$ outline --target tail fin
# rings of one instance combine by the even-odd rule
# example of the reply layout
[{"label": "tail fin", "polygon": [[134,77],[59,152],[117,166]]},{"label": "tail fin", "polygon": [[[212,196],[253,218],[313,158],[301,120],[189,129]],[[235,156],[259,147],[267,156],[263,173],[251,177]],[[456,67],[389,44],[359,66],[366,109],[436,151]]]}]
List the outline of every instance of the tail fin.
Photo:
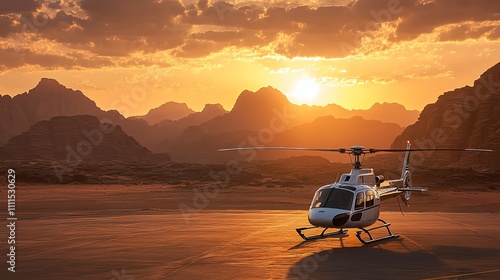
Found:
[{"label": "tail fin", "polygon": [[406,152],[404,161],[401,173],[401,179],[403,179],[405,175],[405,172],[409,169],[410,157],[410,149],[411,145],[409,140],[407,143],[407,145]]}]

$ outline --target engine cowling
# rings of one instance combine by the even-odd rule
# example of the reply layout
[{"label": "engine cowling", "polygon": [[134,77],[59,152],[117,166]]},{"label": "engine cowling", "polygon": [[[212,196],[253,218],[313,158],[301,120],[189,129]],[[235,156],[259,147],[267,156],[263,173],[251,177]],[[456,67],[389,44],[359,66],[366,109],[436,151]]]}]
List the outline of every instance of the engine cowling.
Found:
[{"label": "engine cowling", "polygon": [[381,183],[384,182],[385,179],[383,175],[379,175],[375,177],[376,185],[379,186],[380,186]]}]

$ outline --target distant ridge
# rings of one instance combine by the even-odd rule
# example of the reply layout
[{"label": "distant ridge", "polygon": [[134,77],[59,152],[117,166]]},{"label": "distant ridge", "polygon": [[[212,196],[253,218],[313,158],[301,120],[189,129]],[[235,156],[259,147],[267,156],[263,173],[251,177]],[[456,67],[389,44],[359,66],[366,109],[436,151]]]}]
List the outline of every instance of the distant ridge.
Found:
[{"label": "distant ridge", "polygon": [[145,120],[149,125],[157,124],[163,120],[173,120],[173,121],[182,119],[195,112],[191,109],[184,103],[171,102],[167,102],[162,105],[156,108],[150,110],[146,115],[142,116],[137,116],[137,117]]},{"label": "distant ridge", "polygon": [[32,126],[28,131],[18,136],[12,138],[5,147],[0,148],[0,159],[23,159],[30,160],[34,159],[57,160],[121,160],[144,159],[152,159],[152,154],[149,150],[142,146],[132,137],[128,135],[122,130],[120,126],[116,126],[109,123],[101,123],[97,117],[86,115],[78,116],[60,116],[54,117],[47,121],[41,121]]},{"label": "distant ridge", "polygon": [[195,112],[183,118],[176,121],[168,120],[164,120],[158,123],[160,127],[162,127],[173,126],[171,125],[178,126],[184,128],[191,126],[196,126],[213,119],[216,117],[221,116],[228,113],[220,104],[206,104],[204,108],[201,112]]}]

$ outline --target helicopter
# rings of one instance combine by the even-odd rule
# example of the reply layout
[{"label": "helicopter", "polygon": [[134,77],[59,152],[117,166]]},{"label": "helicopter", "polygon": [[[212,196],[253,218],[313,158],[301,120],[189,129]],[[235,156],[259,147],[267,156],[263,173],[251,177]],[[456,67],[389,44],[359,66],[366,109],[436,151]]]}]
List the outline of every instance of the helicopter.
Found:
[{"label": "helicopter", "polygon": [[[413,188],[411,174],[409,167],[411,151],[459,151],[482,152],[489,152],[493,150],[482,149],[430,148],[412,149],[408,140],[406,149],[383,149],[365,148],[361,146],[353,146],[349,149],[341,148],[336,149],[326,148],[273,147],[247,147],[219,149],[218,151],[256,150],[288,150],[330,152],[337,152],[353,156],[354,160],[350,159],[354,168],[348,173],[343,174],[337,182],[322,186],[315,192],[309,209],[308,220],[311,225],[306,227],[296,228],[297,233],[306,241],[340,235],[348,233],[346,228],[358,228],[356,236],[362,244],[366,244],[400,236],[391,232],[390,224],[380,218],[380,207],[382,199],[400,197],[407,206],[413,192],[425,192],[428,188]],[[383,175],[376,176],[372,168],[361,168],[362,162],[359,157],[379,152],[405,152],[400,179],[385,180]],[[387,229],[387,235],[380,237],[374,238],[371,231],[383,228]],[[305,236],[305,231],[318,228],[323,230],[319,235]],[[338,231],[326,233],[330,228],[338,229]],[[383,224],[368,228],[378,222]],[[362,237],[363,232],[367,235],[368,239]]]}]

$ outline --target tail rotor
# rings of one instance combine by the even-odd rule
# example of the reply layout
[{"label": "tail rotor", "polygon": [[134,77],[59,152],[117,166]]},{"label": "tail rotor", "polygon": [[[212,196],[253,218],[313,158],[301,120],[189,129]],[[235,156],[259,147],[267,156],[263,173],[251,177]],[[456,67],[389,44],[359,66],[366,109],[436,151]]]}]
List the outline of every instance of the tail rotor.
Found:
[{"label": "tail rotor", "polygon": [[[403,188],[407,189],[405,188],[411,189],[412,187],[412,179],[411,174],[409,170],[406,170],[403,177]],[[406,191],[402,193],[401,197],[406,206],[409,206],[408,201],[410,200],[412,191]]]}]

